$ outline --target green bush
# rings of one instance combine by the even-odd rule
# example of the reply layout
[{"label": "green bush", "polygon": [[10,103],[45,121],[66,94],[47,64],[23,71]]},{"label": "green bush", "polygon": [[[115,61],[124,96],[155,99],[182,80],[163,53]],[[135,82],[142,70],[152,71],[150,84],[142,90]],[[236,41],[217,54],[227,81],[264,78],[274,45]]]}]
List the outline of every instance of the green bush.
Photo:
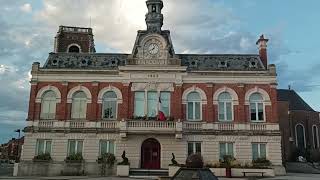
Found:
[{"label": "green bush", "polygon": [[266,167],[271,166],[271,163],[268,159],[264,158],[259,158],[257,159],[252,161],[253,168],[254,167]]},{"label": "green bush", "polygon": [[34,160],[39,160],[48,161],[52,160],[50,153],[43,153],[45,154],[41,154],[34,157]]},{"label": "green bush", "polygon": [[77,154],[72,154],[67,157],[66,160],[69,161],[83,161],[83,157],[81,153],[75,153]]},{"label": "green bush", "polygon": [[109,165],[109,166],[113,166],[115,162],[116,158],[115,158],[114,154],[110,153],[106,153],[102,154],[102,155],[98,157],[98,162],[101,163],[105,163]]}]

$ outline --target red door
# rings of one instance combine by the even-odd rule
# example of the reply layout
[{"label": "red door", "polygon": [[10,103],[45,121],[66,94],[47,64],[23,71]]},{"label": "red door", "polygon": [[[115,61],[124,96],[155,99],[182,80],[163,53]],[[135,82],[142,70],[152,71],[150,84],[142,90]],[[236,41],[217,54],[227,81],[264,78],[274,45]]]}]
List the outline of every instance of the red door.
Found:
[{"label": "red door", "polygon": [[157,140],[153,139],[148,139],[144,141],[141,148],[141,168],[146,169],[160,169],[160,144]]}]

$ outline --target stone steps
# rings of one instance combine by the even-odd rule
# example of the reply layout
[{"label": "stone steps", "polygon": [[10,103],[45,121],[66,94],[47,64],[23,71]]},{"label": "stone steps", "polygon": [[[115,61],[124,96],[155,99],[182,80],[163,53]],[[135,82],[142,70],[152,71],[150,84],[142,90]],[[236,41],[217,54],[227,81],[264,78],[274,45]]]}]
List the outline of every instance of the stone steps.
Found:
[{"label": "stone steps", "polygon": [[147,177],[152,178],[152,177],[156,178],[159,177],[168,176],[168,169],[155,169],[157,170],[149,169],[130,169],[129,175],[131,176],[129,177]]}]

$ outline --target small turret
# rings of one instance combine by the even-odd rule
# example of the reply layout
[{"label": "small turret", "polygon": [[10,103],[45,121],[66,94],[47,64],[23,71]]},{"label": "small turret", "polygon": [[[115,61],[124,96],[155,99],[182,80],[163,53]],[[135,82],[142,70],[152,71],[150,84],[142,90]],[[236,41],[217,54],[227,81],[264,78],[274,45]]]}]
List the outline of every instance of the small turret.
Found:
[{"label": "small turret", "polygon": [[154,32],[158,33],[161,32],[161,29],[163,25],[163,14],[161,13],[162,7],[163,9],[163,4],[162,0],[147,0],[146,3],[148,9],[148,13],[146,14],[146,18],[147,30],[150,32]]}]

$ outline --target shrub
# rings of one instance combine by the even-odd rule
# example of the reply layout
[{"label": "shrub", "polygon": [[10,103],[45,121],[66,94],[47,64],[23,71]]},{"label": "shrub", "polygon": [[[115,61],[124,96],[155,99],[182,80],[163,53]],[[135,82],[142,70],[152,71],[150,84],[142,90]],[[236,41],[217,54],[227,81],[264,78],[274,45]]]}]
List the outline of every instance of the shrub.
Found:
[{"label": "shrub", "polygon": [[257,159],[252,161],[253,168],[254,167],[264,167],[271,166],[271,162],[265,158],[259,158]]},{"label": "shrub", "polygon": [[203,164],[203,159],[201,155],[197,153],[198,154],[192,154],[189,156],[188,157],[186,160],[186,167],[189,168],[203,168],[204,162]]},{"label": "shrub", "polygon": [[102,154],[102,155],[98,157],[98,162],[101,163],[105,163],[109,165],[110,167],[114,165],[116,159],[114,155],[115,154],[109,153],[106,153]]},{"label": "shrub", "polygon": [[224,155],[223,158],[222,162],[220,163],[221,167],[227,168],[231,168],[233,165],[234,161],[236,161],[236,160],[233,156],[229,155]]},{"label": "shrub", "polygon": [[41,154],[34,157],[34,160],[39,160],[48,161],[52,160],[51,155],[48,153],[43,153],[45,154]]},{"label": "shrub", "polygon": [[83,159],[83,157],[81,153],[75,153],[77,154],[72,154],[67,157],[66,160],[69,161],[82,161]]}]

